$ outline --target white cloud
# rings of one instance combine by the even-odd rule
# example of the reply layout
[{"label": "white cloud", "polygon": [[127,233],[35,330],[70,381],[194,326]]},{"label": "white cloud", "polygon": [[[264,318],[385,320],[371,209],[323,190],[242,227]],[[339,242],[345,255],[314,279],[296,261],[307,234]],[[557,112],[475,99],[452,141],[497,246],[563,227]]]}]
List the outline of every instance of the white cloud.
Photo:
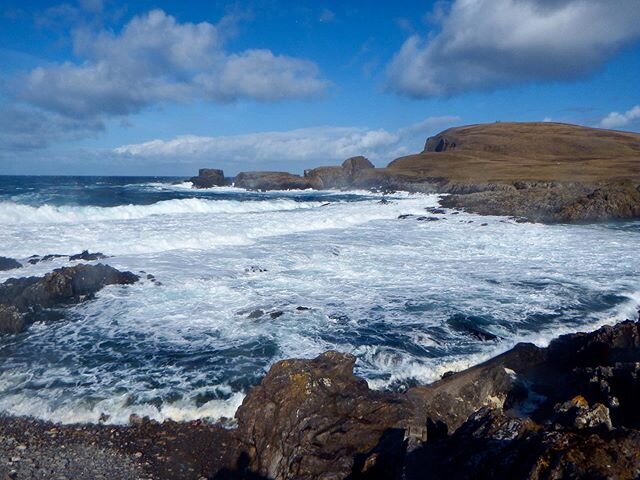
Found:
[{"label": "white cloud", "polygon": [[637,105],[627,111],[622,113],[617,112],[613,112],[609,113],[606,117],[602,119],[599,125],[600,127],[605,128],[611,129],[623,127],[627,125],[636,120],[640,119],[640,105]]},{"label": "white cloud", "polygon": [[439,23],[440,31],[427,37],[413,35],[407,39],[388,67],[388,84],[390,89],[401,94],[419,98],[455,94],[471,90],[482,89],[528,81],[573,79],[591,71],[599,66],[622,46],[640,37],[640,2],[636,0],[618,0],[606,2],[601,0],[455,0],[447,11],[439,4],[437,15],[431,16]]},{"label": "white cloud", "polygon": [[267,168],[275,162],[279,165],[299,162],[301,166],[309,166],[334,164],[354,155],[365,155],[373,161],[385,164],[396,157],[417,151],[421,148],[427,136],[454,122],[459,121],[459,117],[447,116],[430,118],[396,131],[350,127],[325,127],[309,128],[280,132],[267,132],[227,136],[203,136],[187,135],[168,140],[159,139],[137,144],[125,145],[114,149],[114,153],[119,156],[156,161],[170,160],[178,162],[193,163],[197,161],[216,159],[216,165],[231,169],[244,168],[251,165],[259,165]]},{"label": "white cloud", "polygon": [[[76,30],[74,34],[74,51],[80,62],[36,68],[18,82],[15,88],[17,97],[38,107],[74,118],[90,118],[105,115],[124,115],[136,112],[150,104],[166,101],[176,102],[205,99],[216,102],[226,102],[244,98],[267,101],[306,97],[320,94],[327,88],[327,82],[321,78],[317,66],[312,62],[283,55],[277,55],[268,50],[247,50],[235,53],[225,51],[226,32],[233,27],[234,17],[225,17],[217,26],[207,22],[195,23],[181,23],[161,10],[154,10],[144,15],[135,17],[118,33],[103,30],[97,33],[84,29]],[[87,2],[89,6],[100,2]]]}]

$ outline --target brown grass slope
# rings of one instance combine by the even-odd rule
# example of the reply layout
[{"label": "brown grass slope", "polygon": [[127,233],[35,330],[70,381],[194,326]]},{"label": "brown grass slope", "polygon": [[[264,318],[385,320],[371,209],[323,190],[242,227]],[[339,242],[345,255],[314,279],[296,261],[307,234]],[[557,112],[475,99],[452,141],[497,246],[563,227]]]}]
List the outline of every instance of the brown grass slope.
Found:
[{"label": "brown grass slope", "polygon": [[396,159],[388,165],[388,170],[416,178],[443,178],[456,183],[512,183],[516,181],[538,181],[598,183],[625,180],[640,183],[640,134],[591,128],[566,124],[545,122],[531,123],[500,122],[451,128],[429,139],[423,152]]}]

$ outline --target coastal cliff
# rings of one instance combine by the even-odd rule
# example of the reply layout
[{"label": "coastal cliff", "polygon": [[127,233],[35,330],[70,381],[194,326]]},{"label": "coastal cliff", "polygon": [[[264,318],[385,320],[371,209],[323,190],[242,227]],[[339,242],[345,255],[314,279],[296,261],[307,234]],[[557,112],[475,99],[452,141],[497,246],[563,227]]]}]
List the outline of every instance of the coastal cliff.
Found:
[{"label": "coastal cliff", "polygon": [[379,191],[402,191],[449,194],[442,201],[444,207],[468,210],[479,214],[512,216],[538,222],[585,222],[640,218],[640,134],[622,132],[549,122],[517,123],[506,122],[450,128],[428,139],[422,152],[393,160],[384,168],[376,168],[363,156],[346,160],[342,166],[330,166],[307,169],[303,176],[280,172],[242,172],[236,178],[236,187],[259,190],[304,189],[369,189]]}]

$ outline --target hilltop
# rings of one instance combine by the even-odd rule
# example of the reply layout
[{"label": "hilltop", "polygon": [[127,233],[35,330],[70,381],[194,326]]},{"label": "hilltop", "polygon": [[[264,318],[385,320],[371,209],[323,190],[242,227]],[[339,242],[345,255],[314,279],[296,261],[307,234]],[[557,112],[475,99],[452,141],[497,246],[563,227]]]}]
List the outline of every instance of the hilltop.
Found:
[{"label": "hilltop", "polygon": [[640,182],[640,134],[613,131],[566,124],[545,122],[527,123],[497,122],[499,123],[464,126],[448,129],[428,139],[423,152],[393,160],[387,169],[425,178],[444,178],[451,182],[485,183],[510,183],[518,181],[557,182],[579,182],[590,183],[628,180]]}]

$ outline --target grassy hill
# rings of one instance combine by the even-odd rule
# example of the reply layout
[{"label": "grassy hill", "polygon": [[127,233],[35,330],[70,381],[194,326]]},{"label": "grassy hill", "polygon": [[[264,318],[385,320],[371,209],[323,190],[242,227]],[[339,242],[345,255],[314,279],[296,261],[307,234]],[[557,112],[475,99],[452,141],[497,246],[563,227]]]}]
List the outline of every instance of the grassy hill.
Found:
[{"label": "grassy hill", "polygon": [[566,124],[541,122],[537,123],[519,123],[505,122],[451,128],[429,139],[423,152],[397,159],[389,164],[388,170],[413,177],[436,178],[445,178],[454,183],[512,183],[516,181],[543,181],[597,183],[625,180],[640,183],[640,134],[598,129]]}]

